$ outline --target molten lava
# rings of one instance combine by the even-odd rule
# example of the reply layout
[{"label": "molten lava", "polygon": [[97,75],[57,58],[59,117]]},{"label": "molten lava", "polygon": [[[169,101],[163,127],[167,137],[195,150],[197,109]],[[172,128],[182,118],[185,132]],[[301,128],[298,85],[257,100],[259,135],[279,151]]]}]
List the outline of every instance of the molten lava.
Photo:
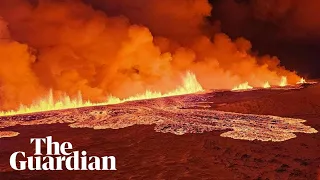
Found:
[{"label": "molten lava", "polygon": [[248,84],[250,83],[246,82],[244,83],[243,83],[233,88],[232,91],[236,91],[243,90],[253,89],[253,87]]},{"label": "molten lava", "polygon": [[299,84],[303,84],[307,83],[305,79],[303,78],[301,78],[299,82],[296,83]]},{"label": "molten lava", "polygon": [[163,97],[175,96],[180,95],[189,94],[203,91],[202,87],[197,80],[195,75],[191,72],[187,72],[183,79],[183,84],[174,90],[167,93],[162,94],[161,92],[155,92],[147,90],[144,94],[139,94],[123,99],[118,98],[113,96],[109,96],[105,102],[95,103],[88,101],[83,101],[82,95],[79,91],[77,98],[72,98],[66,94],[61,96],[59,100],[54,99],[52,90],[50,90],[47,96],[34,103],[30,106],[20,105],[19,109],[15,111],[0,112],[0,116],[5,116],[30,113],[56,110],[76,108],[84,107],[97,106],[104,105],[117,104],[129,101],[158,98]]},{"label": "molten lava", "polygon": [[270,82],[266,82],[263,86],[263,88],[271,88],[271,87],[269,83]]},{"label": "molten lava", "polygon": [[[21,104],[18,110],[4,111],[0,111],[0,116],[8,116],[20,114],[26,114],[30,113],[57,110],[77,108],[85,107],[98,106],[108,105],[115,104],[119,104],[124,102],[149,99],[182,95],[195,93],[199,92],[204,91],[201,85],[197,80],[196,75],[188,71],[183,78],[183,84],[175,89],[166,93],[163,93],[155,91],[146,90],[144,93],[131,96],[127,98],[121,99],[112,95],[106,98],[107,100],[104,102],[99,102],[97,103],[89,101],[84,101],[81,93],[79,90],[77,97],[73,98],[65,94],[56,99],[55,100],[53,90],[49,90],[48,95],[35,102],[29,106]],[[247,81],[233,88],[232,91],[238,91],[249,90],[254,89]],[[287,86],[287,78],[283,75],[279,86],[283,87]],[[302,84],[306,83],[306,79],[302,78],[295,84]],[[266,83],[261,87],[266,88],[271,88],[271,86],[267,80]]]},{"label": "molten lava", "polygon": [[283,76],[281,77],[281,81],[279,85],[280,87],[284,87],[288,85],[287,81],[287,77]]},{"label": "molten lava", "polygon": [[[17,125],[33,125],[63,123],[68,123],[71,128],[115,129],[125,128],[135,125],[154,125],[154,130],[163,133],[172,133],[177,135],[181,135],[189,133],[201,133],[213,131],[223,131],[220,136],[237,139],[253,141],[254,140],[278,142],[288,140],[296,137],[296,133],[317,133],[317,130],[309,126],[303,124],[306,120],[300,119],[266,115],[246,114],[222,111],[213,110],[211,104],[216,104],[216,99],[219,101],[217,104],[228,102],[228,98],[220,96],[225,92],[216,92],[217,98],[211,99],[212,95],[204,93],[170,97],[163,99],[154,99],[147,101],[133,101],[110,106],[91,107],[78,109],[70,109],[62,111],[52,112],[46,112],[8,117],[0,117],[0,138],[5,137],[13,137],[18,135],[18,132],[10,131],[1,131],[1,128],[11,127]],[[247,96],[251,96],[250,92]],[[235,96],[232,97],[237,100]]]}]

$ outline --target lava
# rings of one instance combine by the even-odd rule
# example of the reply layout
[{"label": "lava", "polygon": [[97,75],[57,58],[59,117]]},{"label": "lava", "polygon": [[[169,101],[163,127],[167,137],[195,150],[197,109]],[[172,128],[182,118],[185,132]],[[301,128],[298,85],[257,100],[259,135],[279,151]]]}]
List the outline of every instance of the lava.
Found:
[{"label": "lava", "polygon": [[[205,20],[213,9],[207,0],[192,1],[188,0],[174,1],[146,1],[142,4],[137,2],[138,7],[142,11],[136,11],[135,7],[129,6],[130,1],[112,1],[112,4],[117,4],[120,14],[105,11],[102,7],[98,9],[87,1],[60,1],[44,0],[34,1],[17,0],[13,1],[0,1],[0,79],[1,89],[0,94],[1,100],[0,111],[19,110],[21,113],[87,106],[100,102],[107,104],[108,96],[112,95],[119,98],[111,98],[111,101],[120,102],[128,98],[141,99],[140,95],[146,98],[152,97],[162,97],[164,93],[171,91],[181,84],[178,76],[188,71],[194,72],[203,89],[230,89],[239,84],[245,82],[254,87],[261,86],[264,82],[269,81],[270,85],[278,85],[277,81],[282,76],[287,76],[289,84],[296,83],[300,78],[295,72],[287,70],[280,64],[280,60],[272,55],[257,55],[253,50],[253,46],[250,41],[242,37],[232,38],[217,29],[219,28]],[[50,88],[53,94],[53,105],[50,101]],[[174,92],[168,94],[182,94],[182,92]],[[80,93],[82,100],[78,98]]]},{"label": "lava", "polygon": [[83,101],[82,97],[81,92],[78,92],[78,96],[76,98],[72,98],[65,94],[59,98],[56,102],[53,97],[53,93],[51,89],[47,96],[35,102],[30,106],[20,105],[20,108],[16,111],[0,112],[0,116],[5,116],[30,113],[47,111],[58,110],[83,107],[98,106],[106,105],[123,103],[124,102],[149,99],[164,97],[174,96],[195,93],[203,91],[202,87],[197,80],[195,75],[191,72],[187,72],[183,79],[183,84],[174,90],[167,93],[155,92],[147,90],[144,94],[139,94],[124,99],[120,99],[116,97],[112,96],[107,97],[107,102],[95,103],[88,101]]},{"label": "lava", "polygon": [[114,105],[90,107],[38,113],[23,115],[0,117],[0,128],[3,128],[18,125],[33,125],[42,124],[69,123],[71,128],[115,129],[123,128],[135,125],[148,125],[155,124],[155,131],[165,133],[172,133],[178,135],[189,133],[200,133],[218,130],[222,130],[227,131],[221,134],[222,137],[228,137],[236,139],[249,140],[274,141],[283,141],[297,137],[294,133],[298,132],[303,133],[315,133],[318,131],[309,126],[304,125],[305,120],[299,119],[265,115],[244,114],[218,111],[207,108],[203,103],[209,103],[205,94],[189,94],[191,95],[178,96],[146,100],[132,101]]},{"label": "lava", "polygon": [[0,138],[9,137],[13,137],[19,135],[19,133],[18,132],[10,131],[0,131]]},{"label": "lava", "polygon": [[[137,95],[122,99],[112,96],[107,97],[105,102],[99,102],[97,103],[89,101],[84,101],[81,92],[79,91],[77,97],[73,98],[65,94],[61,95],[58,100],[55,100],[52,89],[46,96],[35,102],[29,106],[24,105],[20,105],[19,110],[4,111],[0,111],[0,116],[9,116],[21,114],[25,114],[39,112],[76,108],[107,105],[116,104],[122,103],[130,101],[142,100],[158,98],[174,96],[203,92],[204,90],[200,83],[198,82],[196,77],[194,73],[188,71],[183,78],[183,84],[175,89],[167,93],[163,93],[159,92],[146,90],[144,94],[137,94]],[[247,81],[233,88],[232,91],[254,90],[252,86],[251,87]],[[287,82],[286,77],[282,77],[280,85],[281,87],[285,87],[288,85]],[[268,81],[261,87],[266,88],[272,88]],[[295,83],[298,85],[308,83],[302,78],[299,82]],[[296,87],[290,86],[289,89],[300,88]]]},{"label": "lava", "polygon": [[297,82],[297,84],[303,84],[307,83],[305,79],[303,78],[301,78],[300,81]]},{"label": "lava", "polygon": [[269,83],[270,82],[266,82],[263,86],[263,88],[271,88],[271,87]]},{"label": "lava", "polygon": [[288,85],[287,81],[287,77],[283,76],[281,77],[281,81],[279,85],[280,87],[284,87]]},{"label": "lava", "polygon": [[244,83],[239,85],[233,88],[232,91],[246,90],[253,89],[253,87],[248,84],[250,83],[246,82]]}]

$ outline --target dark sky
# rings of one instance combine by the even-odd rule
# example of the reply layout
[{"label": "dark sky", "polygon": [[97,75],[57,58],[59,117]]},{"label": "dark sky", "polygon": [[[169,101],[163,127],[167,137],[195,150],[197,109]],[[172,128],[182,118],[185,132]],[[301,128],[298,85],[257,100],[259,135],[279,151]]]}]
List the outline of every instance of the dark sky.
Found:
[{"label": "dark sky", "polygon": [[307,1],[291,0],[272,0],[268,1],[262,0],[209,0],[213,6],[211,22],[219,21],[221,25],[221,31],[234,38],[242,36],[250,40],[253,45],[253,49],[261,54],[269,54],[278,56],[285,67],[292,70],[296,70],[301,75],[311,78],[320,78],[320,65],[319,61],[320,55],[320,1],[312,0]]}]

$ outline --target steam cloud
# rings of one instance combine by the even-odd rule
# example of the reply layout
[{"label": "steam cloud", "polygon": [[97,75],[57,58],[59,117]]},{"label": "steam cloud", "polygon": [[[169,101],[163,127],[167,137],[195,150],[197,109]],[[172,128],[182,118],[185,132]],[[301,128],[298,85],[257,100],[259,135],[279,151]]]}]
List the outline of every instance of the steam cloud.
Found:
[{"label": "steam cloud", "polygon": [[206,89],[229,88],[247,81],[253,86],[262,86],[267,80],[272,84],[279,84],[281,76],[287,76],[289,83],[296,82],[299,77],[293,72],[288,71],[279,66],[279,60],[275,57],[266,56],[262,57],[254,57],[251,52],[251,43],[243,38],[232,40],[225,34],[219,32],[219,27],[206,23],[205,17],[210,15],[211,7],[206,0],[165,0],[161,1],[153,0],[138,0],[134,2],[127,0],[86,0],[82,1],[72,0],[55,1],[51,0],[13,0],[9,1],[0,1],[0,95],[1,110],[16,109],[20,103],[29,104],[52,89],[56,94],[63,93],[76,96],[78,91],[82,92],[84,98],[93,101],[104,101],[109,94],[122,98],[143,92],[147,89],[165,92],[173,89],[181,83],[180,77],[188,70],[195,73],[201,85]]}]

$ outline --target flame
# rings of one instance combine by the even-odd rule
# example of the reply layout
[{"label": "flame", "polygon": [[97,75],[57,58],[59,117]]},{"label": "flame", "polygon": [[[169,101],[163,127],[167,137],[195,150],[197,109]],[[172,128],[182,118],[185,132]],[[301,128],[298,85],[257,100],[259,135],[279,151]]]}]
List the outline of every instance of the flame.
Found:
[{"label": "flame", "polygon": [[191,73],[192,72],[187,72],[183,79],[183,84],[174,90],[163,94],[160,92],[146,90],[145,93],[129,97],[125,99],[120,99],[116,97],[112,96],[108,97],[106,102],[94,103],[90,101],[86,101],[84,102],[80,91],[77,97],[72,99],[71,97],[65,94],[55,101],[53,96],[53,92],[54,91],[50,90],[47,96],[34,103],[30,106],[20,105],[19,109],[15,111],[0,112],[0,116],[6,116],[31,113],[58,110],[76,108],[84,107],[97,106],[104,105],[117,104],[129,101],[158,98],[188,94],[204,91],[202,87],[197,80],[195,74]]},{"label": "flame", "polygon": [[243,83],[233,88],[232,91],[245,90],[252,89],[254,88],[250,86],[248,82],[244,82],[246,83]]},{"label": "flame", "polygon": [[303,78],[301,78],[299,82],[296,83],[299,84],[303,84],[307,83],[305,79]]},{"label": "flame", "polygon": [[[155,91],[146,90],[144,93],[136,95],[123,99],[110,95],[105,102],[99,102],[97,103],[83,100],[81,92],[78,92],[77,97],[73,98],[64,93],[58,100],[54,98],[53,90],[49,90],[48,95],[33,103],[29,106],[23,105],[21,104],[18,110],[4,111],[0,111],[0,116],[8,116],[20,114],[25,114],[39,112],[67,109],[84,107],[97,106],[116,104],[131,101],[151,99],[165,97],[196,93],[204,90],[193,73],[188,71],[183,78],[183,84],[175,89],[167,93],[163,93]],[[237,91],[253,89],[247,81],[235,87],[231,91]],[[279,86],[284,87],[288,85],[286,76],[282,76]],[[262,87],[265,88],[272,88],[267,80]],[[296,84],[301,84],[306,83],[306,79],[302,78]]]},{"label": "flame", "polygon": [[263,85],[263,88],[271,88],[271,87],[268,81]]},{"label": "flame", "polygon": [[280,87],[284,87],[288,85],[287,81],[287,77],[286,76],[282,76],[281,79],[281,81],[279,85]]}]

